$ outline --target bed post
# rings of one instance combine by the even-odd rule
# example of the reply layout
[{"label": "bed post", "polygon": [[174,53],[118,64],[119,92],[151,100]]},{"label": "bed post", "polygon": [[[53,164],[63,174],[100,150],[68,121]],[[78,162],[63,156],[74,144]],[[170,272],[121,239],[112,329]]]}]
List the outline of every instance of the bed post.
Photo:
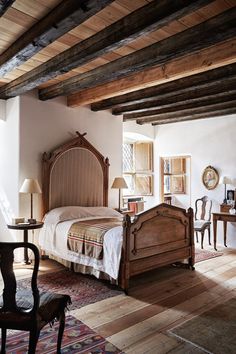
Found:
[{"label": "bed post", "polygon": [[195,261],[195,253],[194,236],[194,235],[193,217],[194,217],[193,209],[191,207],[188,209],[189,223],[189,230],[190,242],[191,252],[191,256],[188,261],[189,267],[193,270],[196,268],[194,267]]},{"label": "bed post", "polygon": [[45,152],[44,151],[42,158],[42,197],[43,195],[42,201],[43,199],[42,208],[42,213],[41,217],[43,218],[43,217],[49,210],[49,192],[50,172],[50,154],[48,154]]},{"label": "bed post", "polygon": [[119,283],[121,287],[125,292],[127,294],[128,294],[129,282],[130,275],[129,262],[129,254],[130,244],[129,240],[130,230],[131,221],[130,217],[127,213],[124,217],[123,222],[123,236],[122,255],[121,259],[120,268]]}]

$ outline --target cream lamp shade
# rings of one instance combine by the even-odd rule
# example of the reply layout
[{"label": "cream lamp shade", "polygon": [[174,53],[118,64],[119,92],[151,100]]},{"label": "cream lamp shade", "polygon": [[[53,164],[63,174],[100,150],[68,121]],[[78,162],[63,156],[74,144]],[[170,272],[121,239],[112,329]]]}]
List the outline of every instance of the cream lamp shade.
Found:
[{"label": "cream lamp shade", "polygon": [[122,177],[116,177],[114,180],[112,185],[111,188],[121,189],[125,188],[129,188],[128,187],[124,178]]},{"label": "cream lamp shade", "polygon": [[227,176],[221,176],[219,182],[219,184],[231,184],[231,178],[230,178]]},{"label": "cream lamp shade", "polygon": [[42,193],[41,189],[37,180],[35,179],[25,179],[20,189],[20,193],[38,193],[38,194]]},{"label": "cream lamp shade", "polygon": [[223,184],[225,185],[224,198],[223,203],[227,204],[225,203],[227,203],[226,192],[226,186],[227,184],[231,184],[232,183],[231,178],[230,178],[227,176],[221,176],[219,182],[219,184]]},{"label": "cream lamp shade", "polygon": [[31,223],[35,223],[36,221],[37,220],[33,219],[33,193],[38,194],[42,193],[40,186],[37,180],[35,179],[25,179],[21,187],[19,192],[22,193],[26,193],[31,195],[31,199],[30,208],[31,212],[30,214],[30,218],[28,221]]},{"label": "cream lamp shade", "polygon": [[116,177],[114,180],[112,185],[111,188],[118,189],[119,189],[119,210],[118,208],[119,212],[121,210],[120,205],[120,190],[123,189],[128,188],[128,187],[124,178],[122,177]]},{"label": "cream lamp shade", "polygon": [[231,183],[235,188],[236,186],[236,178],[233,178],[231,182]]}]

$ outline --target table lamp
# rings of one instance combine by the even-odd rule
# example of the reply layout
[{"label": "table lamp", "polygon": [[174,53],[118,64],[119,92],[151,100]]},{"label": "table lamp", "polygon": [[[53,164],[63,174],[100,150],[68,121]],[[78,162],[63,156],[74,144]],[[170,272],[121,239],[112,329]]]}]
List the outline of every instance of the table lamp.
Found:
[{"label": "table lamp", "polygon": [[221,176],[219,182],[219,184],[224,184],[225,186],[224,198],[223,203],[225,204],[227,203],[226,190],[226,186],[227,184],[231,184],[231,179],[229,177],[225,176]]},{"label": "table lamp", "polygon": [[118,189],[119,189],[119,206],[118,211],[120,211],[121,210],[120,205],[120,193],[121,189],[123,189],[128,188],[128,187],[124,178],[122,177],[116,177],[114,180],[112,185],[111,188]]},{"label": "table lamp", "polygon": [[33,195],[34,193],[38,194],[42,193],[41,189],[37,180],[35,179],[25,179],[21,187],[19,192],[22,193],[26,193],[30,194],[30,219],[28,219],[28,222],[32,224],[36,223],[36,219],[33,218]]}]

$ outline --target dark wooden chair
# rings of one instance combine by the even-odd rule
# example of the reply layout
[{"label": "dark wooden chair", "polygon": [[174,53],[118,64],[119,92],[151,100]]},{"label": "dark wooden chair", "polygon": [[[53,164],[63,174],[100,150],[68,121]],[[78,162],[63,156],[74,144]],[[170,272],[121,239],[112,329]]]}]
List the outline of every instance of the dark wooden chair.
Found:
[{"label": "dark wooden chair", "polygon": [[203,245],[205,230],[208,230],[209,245],[211,245],[211,239],[210,241],[211,236],[210,232],[211,220],[210,222],[211,217],[212,201],[207,198],[209,197],[205,196],[201,198],[200,198],[195,201],[195,215],[194,226],[194,230],[196,233],[196,239],[198,243],[198,232],[202,233],[201,234],[201,247],[203,250]]},{"label": "dark wooden chair", "polygon": [[[46,324],[53,323],[56,318],[59,322],[59,327],[57,345],[57,353],[60,353],[62,339],[65,323],[65,309],[71,302],[70,296],[59,294],[46,292],[40,293],[37,286],[37,277],[39,266],[39,253],[38,249],[34,244],[21,242],[0,242],[0,267],[4,284],[3,294],[0,298],[0,325],[2,337],[1,354],[6,353],[6,343],[7,329],[29,331],[29,344],[28,353],[32,354],[35,353],[40,331]],[[14,250],[21,247],[31,249],[34,255],[34,259],[31,282],[31,287],[28,289],[18,290],[13,264],[14,260]]]}]

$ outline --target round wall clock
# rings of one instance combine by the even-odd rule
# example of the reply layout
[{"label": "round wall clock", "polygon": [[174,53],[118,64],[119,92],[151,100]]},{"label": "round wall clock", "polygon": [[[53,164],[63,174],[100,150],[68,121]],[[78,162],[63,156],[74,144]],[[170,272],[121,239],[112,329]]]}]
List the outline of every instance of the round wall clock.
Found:
[{"label": "round wall clock", "polygon": [[217,184],[218,186],[219,179],[219,175],[217,171],[214,167],[210,166],[207,166],[204,170],[202,176],[202,181],[205,187],[209,190],[216,188]]}]

